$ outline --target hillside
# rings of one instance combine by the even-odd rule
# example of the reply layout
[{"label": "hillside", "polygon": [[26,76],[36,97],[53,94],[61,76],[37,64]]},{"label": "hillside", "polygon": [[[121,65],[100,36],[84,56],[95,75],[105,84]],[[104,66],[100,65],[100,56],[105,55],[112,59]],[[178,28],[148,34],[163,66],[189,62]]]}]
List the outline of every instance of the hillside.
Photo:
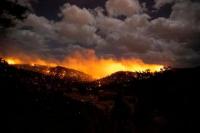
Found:
[{"label": "hillside", "polygon": [[19,69],[21,69],[37,72],[48,75],[53,76],[64,79],[70,79],[82,81],[89,81],[93,80],[91,76],[79,71],[63,67],[60,66],[52,67],[37,65],[35,65],[31,66],[33,65],[23,64],[20,64],[16,65],[12,65]]},{"label": "hillside", "polygon": [[[108,133],[124,132],[139,133],[164,133],[168,132],[172,133],[183,132],[191,132],[194,127],[195,119],[197,114],[195,104],[196,106],[199,99],[196,95],[199,87],[199,82],[200,68],[173,69],[153,74],[147,72],[145,73],[118,72],[99,80],[86,82],[75,80],[69,78],[65,79],[50,75],[44,74],[39,72],[26,69],[20,69],[9,65],[5,62],[1,61],[0,66],[0,76],[1,96],[4,102],[3,107],[6,118],[6,125],[8,128],[9,132],[29,132],[33,133],[38,132],[46,132],[50,133],[63,132],[75,133],[73,132],[97,133],[101,132]],[[54,70],[59,72],[64,69],[59,67]]]}]

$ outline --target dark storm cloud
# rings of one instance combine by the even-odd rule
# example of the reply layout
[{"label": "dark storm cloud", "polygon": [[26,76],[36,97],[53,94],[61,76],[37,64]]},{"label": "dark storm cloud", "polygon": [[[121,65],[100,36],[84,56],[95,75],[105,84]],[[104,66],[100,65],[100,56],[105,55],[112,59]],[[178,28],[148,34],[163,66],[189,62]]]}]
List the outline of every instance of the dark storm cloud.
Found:
[{"label": "dark storm cloud", "polygon": [[[111,56],[117,58],[128,58],[132,57],[141,59],[148,63],[160,63],[175,66],[187,66],[200,65],[200,48],[199,44],[200,26],[200,18],[199,14],[200,10],[200,3],[194,2],[187,0],[163,0],[165,1],[155,0],[153,7],[160,9],[167,4],[174,3],[169,18],[160,17],[153,19],[146,13],[143,6],[136,0],[109,0],[104,3],[106,9],[99,7],[95,9],[89,9],[66,3],[60,7],[59,15],[60,19],[57,21],[50,20],[45,17],[39,16],[33,13],[29,14],[27,18],[23,22],[19,22],[18,25],[10,30],[10,34],[8,38],[9,42],[7,45],[3,44],[1,49],[5,54],[9,54],[11,51],[15,53],[16,51],[25,52],[28,54],[39,55],[45,58],[49,58],[62,59],[76,50],[83,51],[89,49],[93,49],[98,56],[104,57]],[[123,20],[117,17],[122,15],[127,17]],[[105,9],[109,15],[105,15]]]}]

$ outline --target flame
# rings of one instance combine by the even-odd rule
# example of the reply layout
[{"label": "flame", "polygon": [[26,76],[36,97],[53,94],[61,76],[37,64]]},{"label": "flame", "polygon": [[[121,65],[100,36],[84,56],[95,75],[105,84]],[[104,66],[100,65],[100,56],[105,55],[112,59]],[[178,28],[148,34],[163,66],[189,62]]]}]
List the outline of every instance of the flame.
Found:
[{"label": "flame", "polygon": [[22,58],[13,57],[5,58],[5,59],[8,63],[9,64],[26,64],[35,65],[35,64],[39,65],[54,66],[61,66],[74,69],[83,72],[92,76],[93,78],[98,79],[109,75],[118,71],[122,71],[141,72],[148,70],[147,69],[151,72],[161,71],[160,70],[165,66],[158,64],[148,64],[144,63],[141,59],[137,59],[133,58],[128,59],[122,58],[123,59],[105,58],[100,58],[96,56],[94,52],[87,52],[86,56],[79,52],[76,52],[72,55],[67,57],[62,61],[45,60],[38,58],[34,58],[28,57],[24,58],[25,56]]},{"label": "flame", "polygon": [[22,57],[6,57],[5,60],[8,64],[12,65],[19,64],[30,64],[31,66],[38,65],[48,66],[51,67],[58,66],[58,64],[56,62],[52,61],[50,61],[34,57],[31,57],[26,56]]},{"label": "flame", "polygon": [[21,61],[18,59],[11,57],[13,58],[5,58],[6,62],[11,65],[17,64],[21,64]]},{"label": "flame", "polygon": [[159,71],[164,67],[163,65],[155,64],[145,64],[141,59],[137,59],[133,58],[129,59],[121,58],[123,59],[105,58],[98,58],[95,53],[95,52],[91,50],[86,53],[83,54],[79,52],[75,52],[73,55],[66,58],[63,63],[63,66],[75,69],[83,72],[93,76],[93,78],[94,78],[98,79],[109,75],[118,71],[129,71],[134,72],[138,71],[142,72],[147,70],[148,68],[150,71],[151,72]]}]

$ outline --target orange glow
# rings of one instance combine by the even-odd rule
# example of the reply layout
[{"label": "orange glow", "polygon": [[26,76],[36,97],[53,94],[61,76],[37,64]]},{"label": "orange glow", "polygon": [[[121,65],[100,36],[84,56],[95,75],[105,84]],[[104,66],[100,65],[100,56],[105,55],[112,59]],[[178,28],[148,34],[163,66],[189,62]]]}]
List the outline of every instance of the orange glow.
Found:
[{"label": "orange glow", "polygon": [[21,64],[21,61],[19,59],[13,58],[6,58],[4,59],[8,62],[7,63],[11,65],[16,64]]},{"label": "orange glow", "polygon": [[160,71],[161,68],[163,68],[163,65],[157,64],[147,64],[142,61],[143,60],[133,58],[129,59],[121,58],[123,59],[103,58],[98,58],[93,51],[90,51],[85,54],[84,55],[79,52],[76,52],[72,55],[67,57],[62,61],[58,61],[46,60],[31,58],[26,57],[25,59],[21,58],[5,58],[6,61],[10,64],[25,64],[36,65],[34,64],[40,65],[53,66],[57,66],[57,65],[65,67],[70,68],[83,72],[92,76],[93,78],[98,79],[109,75],[115,72],[120,71],[142,72],[147,70],[147,68],[151,72]]},{"label": "orange glow", "polygon": [[5,60],[6,60],[8,64],[12,65],[17,64],[30,64],[32,66],[37,65],[41,65],[53,67],[58,65],[58,64],[52,61],[43,60],[38,58],[33,57],[33,58],[31,57],[26,56],[22,57],[6,57]]},{"label": "orange glow", "polygon": [[151,72],[160,71],[161,68],[163,68],[163,65],[149,64],[145,64],[142,60],[138,59],[122,59],[118,60],[110,58],[98,58],[94,55],[96,54],[90,54],[86,57],[81,56],[78,52],[78,55],[73,56],[66,58],[64,66],[78,70],[86,73],[93,76],[93,77],[97,79],[100,78],[107,76],[115,72],[120,71],[129,71],[134,72],[138,71],[142,72],[147,70],[148,68],[150,71]]}]

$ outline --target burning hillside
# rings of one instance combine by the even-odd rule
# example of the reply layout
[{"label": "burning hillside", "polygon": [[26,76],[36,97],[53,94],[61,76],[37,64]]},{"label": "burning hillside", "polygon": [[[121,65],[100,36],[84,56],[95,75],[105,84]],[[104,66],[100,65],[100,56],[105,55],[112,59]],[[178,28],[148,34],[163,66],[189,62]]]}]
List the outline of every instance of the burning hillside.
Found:
[{"label": "burning hillside", "polygon": [[78,52],[74,52],[76,53],[72,55],[67,57],[63,60],[62,61],[54,60],[46,60],[38,58],[32,58],[28,56],[18,57],[19,56],[13,57],[6,57],[5,60],[10,64],[28,64],[34,66],[35,64],[40,65],[48,66],[51,67],[60,66],[80,71],[92,76],[94,79],[98,79],[112,74],[113,73],[120,71],[140,72],[142,72],[148,70],[151,72],[160,71],[163,67],[163,65],[157,64],[149,64],[145,63],[140,59],[131,58],[127,59],[123,58],[119,59],[109,58],[98,58],[93,52],[89,52],[85,55],[82,54]]},{"label": "burning hillside", "polygon": [[[81,72],[61,67],[54,67],[23,65],[8,65],[4,60],[0,60],[0,83],[4,102],[3,107],[6,111],[5,115],[11,116],[7,118],[10,129],[17,126],[16,132],[20,132],[28,122],[28,131],[36,131],[51,130],[56,132],[62,130],[66,132],[71,131],[74,133],[74,130],[82,128],[88,133],[98,133],[100,129],[104,129],[100,131],[107,133],[114,131],[118,128],[138,131],[134,133],[139,133],[145,130],[153,133],[156,129],[160,129],[171,132],[178,130],[185,130],[190,131],[193,127],[181,125],[189,125],[195,122],[194,119],[196,115],[193,110],[196,109],[192,106],[196,101],[195,95],[199,84],[199,80],[200,68],[176,69],[169,70],[156,73],[118,72],[107,77],[91,82],[81,82],[73,78],[56,78],[64,72],[74,72],[81,75]],[[39,72],[47,69],[48,67],[49,73],[54,73],[58,76],[51,76]],[[86,127],[93,127],[94,131],[89,129]],[[125,126],[121,121],[126,121]],[[113,125],[115,124],[118,126],[106,126],[109,125]],[[126,126],[128,122],[130,125]],[[83,132],[81,131],[75,131],[76,132]],[[153,128],[148,127],[153,126]]]},{"label": "burning hillside", "polygon": [[63,67],[59,66],[54,67],[41,65],[37,65],[21,64],[14,64],[16,65],[12,65],[19,69],[22,69],[36,72],[47,75],[55,77],[62,79],[72,79],[76,81],[90,81],[94,79],[91,76],[79,71]]}]

